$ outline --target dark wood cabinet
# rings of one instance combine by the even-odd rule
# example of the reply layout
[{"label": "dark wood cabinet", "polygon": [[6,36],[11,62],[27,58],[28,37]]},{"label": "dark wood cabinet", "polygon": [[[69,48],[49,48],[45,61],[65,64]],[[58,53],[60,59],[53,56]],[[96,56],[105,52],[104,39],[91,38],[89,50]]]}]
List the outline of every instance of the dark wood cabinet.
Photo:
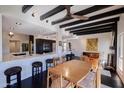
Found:
[{"label": "dark wood cabinet", "polygon": [[40,39],[36,39],[36,52],[37,54],[41,54],[51,52],[53,52],[53,43],[55,43],[55,41],[53,40]]},{"label": "dark wood cabinet", "polygon": [[34,36],[33,35],[29,35],[29,41],[32,41],[32,44],[34,44]]}]

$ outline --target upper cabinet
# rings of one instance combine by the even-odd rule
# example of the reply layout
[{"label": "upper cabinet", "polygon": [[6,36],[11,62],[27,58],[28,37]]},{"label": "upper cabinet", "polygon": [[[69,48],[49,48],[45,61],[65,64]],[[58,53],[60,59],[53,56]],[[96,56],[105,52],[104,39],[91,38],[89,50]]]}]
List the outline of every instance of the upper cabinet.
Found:
[{"label": "upper cabinet", "polygon": [[53,40],[40,39],[36,39],[36,52],[37,54],[41,54],[46,53],[53,52],[53,47],[55,43],[55,41]]}]

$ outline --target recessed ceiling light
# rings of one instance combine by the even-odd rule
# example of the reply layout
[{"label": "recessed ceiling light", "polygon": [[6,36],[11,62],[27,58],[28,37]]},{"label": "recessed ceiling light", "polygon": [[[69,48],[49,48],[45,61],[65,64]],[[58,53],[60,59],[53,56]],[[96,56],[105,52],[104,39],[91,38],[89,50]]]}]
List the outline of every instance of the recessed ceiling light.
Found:
[{"label": "recessed ceiling light", "polygon": [[22,25],[22,23],[18,22],[15,23],[18,25]]},{"label": "recessed ceiling light", "polygon": [[9,32],[8,36],[9,35],[11,38],[15,35],[14,34],[13,32]]},{"label": "recessed ceiling light", "polygon": [[32,17],[35,17],[35,13],[32,13]]}]

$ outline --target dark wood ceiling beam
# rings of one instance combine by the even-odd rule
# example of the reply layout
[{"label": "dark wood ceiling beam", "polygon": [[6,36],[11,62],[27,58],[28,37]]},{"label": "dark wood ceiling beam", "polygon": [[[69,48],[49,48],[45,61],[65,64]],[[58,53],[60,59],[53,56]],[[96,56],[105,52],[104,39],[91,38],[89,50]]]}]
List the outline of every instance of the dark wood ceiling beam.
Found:
[{"label": "dark wood ceiling beam", "polygon": [[108,26],[110,27],[106,27],[94,29],[87,30],[83,30],[80,32],[73,32],[73,34],[78,34],[88,32],[92,32],[100,30],[98,31],[100,31],[104,29],[113,29],[112,26]]},{"label": "dark wood ceiling beam", "polygon": [[86,32],[91,31],[100,30],[98,31],[105,29],[113,29],[113,27],[111,26],[105,26],[107,27],[93,29],[83,30],[79,32],[73,32],[73,34],[83,33]]},{"label": "dark wood ceiling beam", "polygon": [[119,14],[124,13],[124,7],[122,8],[121,8],[107,12],[93,16],[88,19],[89,20],[79,20],[68,23],[60,25],[60,28],[64,28],[65,27],[74,25],[86,22],[96,20],[98,19],[107,17]]},{"label": "dark wood ceiling beam", "polygon": [[22,12],[25,13],[34,6],[32,5],[23,5],[22,8]]},{"label": "dark wood ceiling beam", "polygon": [[[112,6],[113,5],[96,5],[91,7],[90,7],[81,11],[74,13],[74,15],[85,15],[99,10]],[[52,26],[53,25],[60,23],[71,19],[73,18],[65,18],[62,20],[56,20],[52,22]]]},{"label": "dark wood ceiling beam", "polygon": [[84,27],[87,27],[94,26],[107,23],[111,22],[115,22],[119,21],[120,18],[118,17],[114,17],[116,18],[113,18],[105,20],[95,22],[83,25],[73,27],[69,28],[66,28],[65,31],[73,30],[80,29]]},{"label": "dark wood ceiling beam", "polygon": [[[56,14],[64,10],[65,8],[65,6],[64,5],[60,5],[55,8],[40,16],[40,20],[42,21],[43,20]],[[70,7],[72,6],[71,4]]]},{"label": "dark wood ceiling beam", "polygon": [[103,33],[112,32],[112,29],[106,29],[104,30],[99,30],[101,31],[97,30],[96,30],[92,32],[93,31],[89,31],[82,33],[75,34],[78,36],[83,35],[94,34]]},{"label": "dark wood ceiling beam", "polygon": [[93,6],[84,10],[74,13],[76,15],[85,15],[99,10],[113,6],[114,5],[96,5],[94,6]]},{"label": "dark wood ceiling beam", "polygon": [[98,26],[87,28],[76,30],[70,31],[70,33],[76,33],[81,32],[87,30],[98,29],[110,26],[112,27],[114,24],[115,23],[109,23],[111,24],[106,24]]},{"label": "dark wood ceiling beam", "polygon": [[76,33],[76,35],[79,35],[77,36],[82,35],[95,34],[101,33],[112,32],[114,30],[111,28],[105,28],[107,29],[96,30],[88,31],[80,33]]}]

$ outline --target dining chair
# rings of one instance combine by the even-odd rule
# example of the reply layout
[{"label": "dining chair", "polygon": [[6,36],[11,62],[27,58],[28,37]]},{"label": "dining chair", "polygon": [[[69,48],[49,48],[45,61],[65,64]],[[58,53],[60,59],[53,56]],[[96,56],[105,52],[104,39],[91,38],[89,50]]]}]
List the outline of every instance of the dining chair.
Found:
[{"label": "dining chair", "polygon": [[61,61],[59,57],[55,57],[53,58],[54,66],[55,66],[61,63]]},{"label": "dining chair", "polygon": [[80,60],[85,62],[89,62],[89,57],[84,55],[81,55],[80,58]]},{"label": "dining chair", "polygon": [[94,88],[95,87],[96,73],[91,71],[90,71],[85,78],[83,78],[77,83],[77,87],[82,88]]},{"label": "dining chair", "polygon": [[82,88],[99,88],[101,84],[101,72],[100,74],[101,70],[101,65],[99,64],[96,70],[92,70],[88,73],[86,77],[81,79],[77,84],[77,87]]},{"label": "dining chair", "polygon": [[[50,72],[48,69],[47,78],[47,88],[67,88],[72,87],[72,84],[67,80],[62,77],[62,75],[59,75],[54,72]],[[51,79],[51,83],[50,81]]]},{"label": "dining chair", "polygon": [[66,58],[67,57],[63,56],[61,58],[62,63],[66,62]]},{"label": "dining chair", "polygon": [[90,63],[92,66],[92,70],[94,70],[95,71],[98,67],[99,58],[95,58],[86,56],[85,55],[81,55],[80,58],[81,61]]},{"label": "dining chair", "polygon": [[99,61],[99,59],[94,58],[90,58],[89,61],[91,65],[92,63],[92,69],[95,73],[98,67]]}]

